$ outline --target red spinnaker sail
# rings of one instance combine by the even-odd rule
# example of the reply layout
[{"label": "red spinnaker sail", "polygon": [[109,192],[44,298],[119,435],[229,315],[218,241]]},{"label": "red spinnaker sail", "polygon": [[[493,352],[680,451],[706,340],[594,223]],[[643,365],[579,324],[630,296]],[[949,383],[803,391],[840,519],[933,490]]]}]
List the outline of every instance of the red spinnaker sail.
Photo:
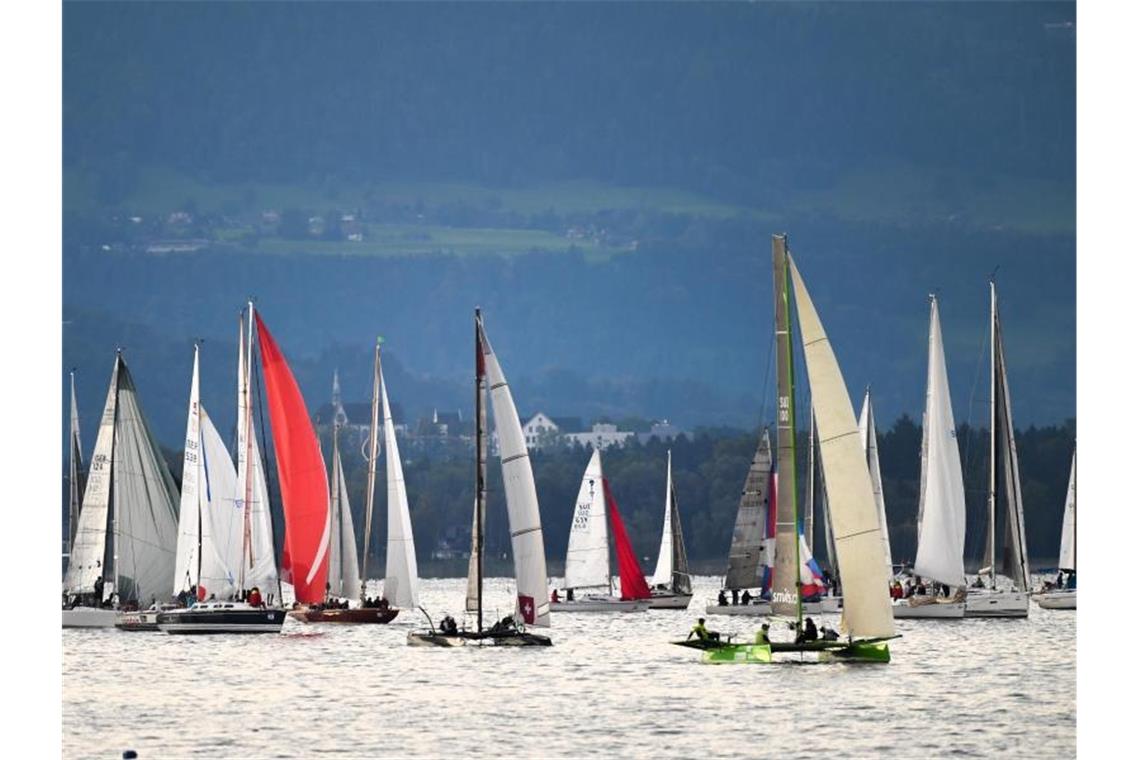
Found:
[{"label": "red spinnaker sail", "polygon": [[297,600],[303,603],[319,603],[324,599],[328,568],[329,492],[326,474],[317,439],[300,391],[282,353],[260,317],[256,315],[257,331],[262,365],[266,382],[266,393],[284,512],[285,532],[283,559],[283,575],[291,576]]},{"label": "red spinnaker sail", "polygon": [[621,598],[625,600],[650,598],[651,593],[632,547],[621,519],[616,500],[613,496],[607,479],[603,478],[603,486],[608,505],[608,512],[617,552],[621,590]]}]

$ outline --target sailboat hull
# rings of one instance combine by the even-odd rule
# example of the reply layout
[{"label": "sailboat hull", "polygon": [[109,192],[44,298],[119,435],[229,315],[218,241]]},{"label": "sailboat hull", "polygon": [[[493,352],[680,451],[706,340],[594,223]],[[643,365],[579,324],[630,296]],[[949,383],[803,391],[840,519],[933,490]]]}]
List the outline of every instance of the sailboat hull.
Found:
[{"label": "sailboat hull", "polygon": [[374,624],[387,624],[397,617],[399,610],[394,608],[383,609],[374,608],[330,609],[302,608],[289,611],[288,616],[303,623]]},{"label": "sailboat hull", "polygon": [[489,630],[481,633],[468,631],[461,631],[454,634],[446,634],[434,631],[410,631],[407,636],[407,643],[411,646],[429,646],[450,648],[468,646],[493,646],[506,647],[551,646],[553,641],[548,637],[524,631],[493,632]]},{"label": "sailboat hull", "polygon": [[692,594],[681,594],[670,592],[654,591],[649,600],[649,609],[661,609],[684,610],[688,608],[692,598]]},{"label": "sailboat hull", "polygon": [[702,656],[702,662],[708,664],[833,663],[890,663],[890,652],[885,640],[866,640],[851,642],[827,641],[808,642],[800,644],[788,642],[774,642],[770,644],[730,644],[706,650]]},{"label": "sailboat hull", "polygon": [[1027,593],[1020,591],[972,591],[967,595],[965,617],[1028,617],[1029,598]]},{"label": "sailboat hull", "polygon": [[587,597],[571,601],[551,602],[550,607],[551,611],[568,612],[587,612],[592,613],[621,612],[626,613],[647,611],[650,606],[650,600],[646,599],[632,600],[623,600],[613,597]]},{"label": "sailboat hull", "polygon": [[1075,610],[1077,607],[1077,593],[1075,589],[1073,590],[1057,590],[1045,592],[1034,597],[1038,605],[1044,609],[1052,609]]},{"label": "sailboat hull", "polygon": [[114,627],[120,630],[132,632],[158,631],[158,615],[162,612],[177,609],[175,605],[167,605],[161,608],[156,605],[144,610],[119,611]]},{"label": "sailboat hull", "polygon": [[892,605],[894,619],[962,619],[966,612],[966,602],[934,602],[915,605],[910,603],[910,600],[901,600]]},{"label": "sailboat hull", "polygon": [[62,628],[109,628],[114,627],[117,619],[117,611],[110,608],[80,607],[62,610]]},{"label": "sailboat hull", "polygon": [[257,608],[241,603],[217,603],[159,613],[158,618],[158,629],[170,634],[280,633],[286,616],[286,610],[278,608]]}]

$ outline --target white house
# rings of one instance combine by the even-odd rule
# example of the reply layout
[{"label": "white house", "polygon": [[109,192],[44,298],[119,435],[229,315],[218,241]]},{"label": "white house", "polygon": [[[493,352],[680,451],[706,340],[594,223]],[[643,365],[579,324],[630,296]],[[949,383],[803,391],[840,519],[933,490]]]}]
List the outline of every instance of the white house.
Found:
[{"label": "white house", "polygon": [[[521,426],[527,450],[541,449],[560,435],[560,428],[550,417],[539,411]],[[497,455],[499,451],[498,429],[492,431],[490,444],[491,454]]]},{"label": "white house", "polygon": [[577,442],[584,446],[590,446],[598,450],[603,450],[615,445],[620,447],[637,434],[631,431],[618,431],[616,424],[606,423],[594,423],[590,432],[567,434],[564,438],[571,444]]}]

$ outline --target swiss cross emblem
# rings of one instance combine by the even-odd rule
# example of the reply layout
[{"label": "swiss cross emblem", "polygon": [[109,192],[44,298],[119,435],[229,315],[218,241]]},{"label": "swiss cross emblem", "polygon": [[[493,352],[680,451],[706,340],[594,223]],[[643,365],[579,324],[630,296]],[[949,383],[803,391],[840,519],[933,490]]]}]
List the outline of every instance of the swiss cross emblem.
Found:
[{"label": "swiss cross emblem", "polygon": [[519,594],[518,599],[519,609],[525,623],[533,624],[535,619],[535,609],[533,597]]}]

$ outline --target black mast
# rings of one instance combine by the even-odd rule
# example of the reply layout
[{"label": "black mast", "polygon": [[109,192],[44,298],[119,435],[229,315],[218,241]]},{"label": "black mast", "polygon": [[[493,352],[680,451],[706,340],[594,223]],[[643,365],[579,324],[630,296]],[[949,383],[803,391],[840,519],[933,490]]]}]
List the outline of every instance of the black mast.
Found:
[{"label": "black mast", "polygon": [[483,559],[484,525],[486,492],[485,467],[485,410],[483,404],[483,388],[485,372],[485,363],[483,350],[481,317],[480,308],[475,308],[475,369],[475,421],[476,481],[476,537],[475,546],[477,553],[477,632],[482,633]]}]

